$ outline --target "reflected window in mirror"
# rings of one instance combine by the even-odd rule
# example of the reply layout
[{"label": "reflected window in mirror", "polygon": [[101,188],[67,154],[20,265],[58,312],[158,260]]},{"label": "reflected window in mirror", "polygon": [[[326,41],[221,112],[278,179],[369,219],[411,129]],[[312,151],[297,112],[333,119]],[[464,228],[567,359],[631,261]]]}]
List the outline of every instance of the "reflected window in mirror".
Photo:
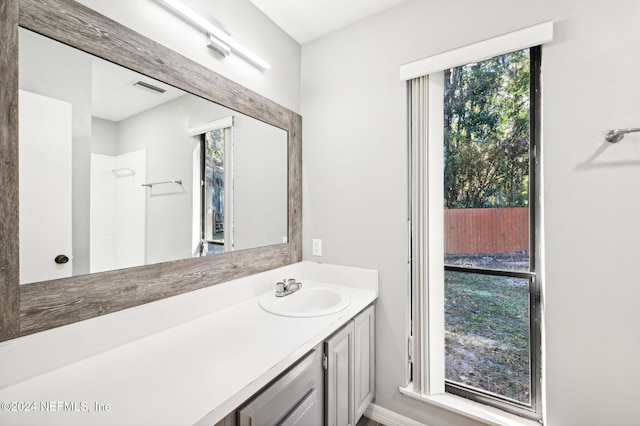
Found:
[{"label": "reflected window in mirror", "polygon": [[200,142],[199,150],[200,152],[199,167],[194,169],[194,175],[199,171],[200,185],[200,234],[199,255],[202,256],[222,253],[233,250],[233,227],[231,211],[233,207],[233,180],[232,176],[233,158],[233,119],[230,117],[213,122],[212,128],[199,136]]}]

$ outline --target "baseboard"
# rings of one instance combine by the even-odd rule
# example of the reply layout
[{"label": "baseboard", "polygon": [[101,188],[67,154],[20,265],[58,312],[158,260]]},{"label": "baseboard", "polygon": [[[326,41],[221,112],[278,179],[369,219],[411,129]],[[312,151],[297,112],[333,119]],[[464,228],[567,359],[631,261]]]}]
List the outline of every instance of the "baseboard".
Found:
[{"label": "baseboard", "polygon": [[386,426],[427,426],[422,423],[406,417],[387,409],[381,407],[374,404],[370,404],[365,411],[364,415],[371,420],[384,424]]}]

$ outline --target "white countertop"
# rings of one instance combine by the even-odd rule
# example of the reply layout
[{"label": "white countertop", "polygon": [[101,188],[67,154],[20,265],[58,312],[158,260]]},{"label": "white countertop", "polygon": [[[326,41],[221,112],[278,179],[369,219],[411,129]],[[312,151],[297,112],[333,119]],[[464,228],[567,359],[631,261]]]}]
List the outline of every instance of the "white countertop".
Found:
[{"label": "white countertop", "polygon": [[[292,318],[273,315],[262,310],[258,304],[259,296],[255,296],[211,313],[37,376],[0,389],[0,424],[93,425],[140,424],[169,425],[214,424],[250,397],[289,366],[375,300],[378,291],[346,286],[338,286],[350,297],[351,303],[346,309],[328,316],[312,318]],[[303,279],[303,286],[335,285]]]}]

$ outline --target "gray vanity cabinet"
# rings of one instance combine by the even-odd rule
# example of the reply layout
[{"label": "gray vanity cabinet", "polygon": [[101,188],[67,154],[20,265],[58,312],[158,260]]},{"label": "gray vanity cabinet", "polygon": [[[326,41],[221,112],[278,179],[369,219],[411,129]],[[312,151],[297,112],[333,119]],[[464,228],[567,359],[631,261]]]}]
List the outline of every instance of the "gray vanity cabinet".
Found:
[{"label": "gray vanity cabinet", "polygon": [[331,337],[325,341],[325,354],[323,362],[325,369],[325,417],[327,426],[355,426],[374,396],[374,332],[374,323],[375,311],[372,304],[359,314]]},{"label": "gray vanity cabinet", "polygon": [[283,426],[355,426],[374,396],[374,334],[375,311],[373,303],[362,311],[331,336],[298,361],[282,375],[264,388],[248,401],[214,426]]}]

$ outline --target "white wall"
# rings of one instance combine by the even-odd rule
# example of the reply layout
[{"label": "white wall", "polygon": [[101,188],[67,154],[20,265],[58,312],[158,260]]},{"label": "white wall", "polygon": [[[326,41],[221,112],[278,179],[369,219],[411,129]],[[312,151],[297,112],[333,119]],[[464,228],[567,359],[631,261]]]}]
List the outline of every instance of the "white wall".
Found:
[{"label": "white wall", "polygon": [[[543,49],[543,154],[546,275],[544,280],[546,412],[546,425],[637,425],[635,410],[640,367],[636,359],[640,346],[640,308],[640,281],[636,273],[640,224],[636,218],[640,203],[636,183],[640,177],[640,135],[629,136],[617,146],[605,145],[602,135],[612,127],[640,126],[640,28],[637,24],[640,3],[628,0],[544,0],[533,2],[457,0],[453,10],[450,2],[414,0],[302,47],[302,102],[304,154],[303,233],[304,259],[380,269],[380,296],[377,312],[377,404],[432,426],[462,424],[462,419],[400,396],[398,386],[405,384],[406,332],[408,326],[407,243],[407,200],[406,84],[399,80],[399,65],[546,20],[555,20],[555,41]],[[311,257],[311,238],[323,238],[323,258]]]},{"label": "white wall", "polygon": [[99,154],[111,156],[114,156],[118,154],[118,147],[117,143],[118,137],[118,127],[117,123],[108,120],[92,117],[91,142],[91,150],[92,154]]},{"label": "white wall", "polygon": [[287,237],[288,221],[288,153],[287,134],[284,130],[268,125],[261,121],[248,119],[241,116],[234,120],[233,173],[233,237],[235,250],[278,244],[283,242],[283,237]]},{"label": "white wall", "polygon": [[215,25],[229,33],[233,38],[241,43],[271,64],[271,69],[263,72],[234,54],[223,59],[206,47],[206,36],[165,9],[157,1],[149,0],[140,1],[120,0],[77,0],[81,3],[114,20],[158,42],[240,84],[296,112],[300,112],[300,46],[256,8],[249,0],[180,0],[187,6]]}]

